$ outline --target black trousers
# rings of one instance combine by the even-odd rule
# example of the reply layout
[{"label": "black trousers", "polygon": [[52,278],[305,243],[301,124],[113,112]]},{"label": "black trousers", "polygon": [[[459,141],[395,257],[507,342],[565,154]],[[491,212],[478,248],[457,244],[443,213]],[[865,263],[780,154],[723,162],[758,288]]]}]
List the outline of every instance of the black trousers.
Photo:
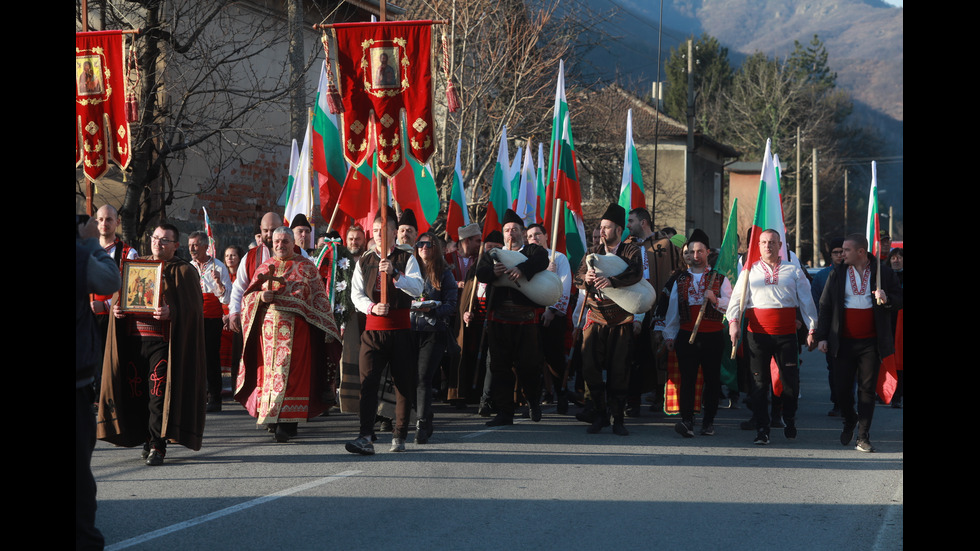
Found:
[{"label": "black trousers", "polygon": [[396,391],[396,415],[393,426],[393,437],[406,438],[413,400],[416,393],[416,383],[418,367],[411,329],[381,331],[377,330],[364,331],[361,336],[359,356],[359,364],[361,384],[359,413],[360,427],[360,436],[372,435],[378,408],[378,391],[385,366],[389,364]]},{"label": "black trousers", "polygon": [[[869,432],[875,407],[876,388],[880,365],[880,360],[876,344],[876,336],[865,339],[841,339],[838,354],[833,365],[837,399],[845,424],[852,426],[857,423],[859,439],[869,440]],[[855,413],[853,385],[857,379],[858,398],[857,411]]]},{"label": "black trousers", "polygon": [[680,330],[675,341],[675,346],[681,378],[679,401],[680,413],[684,421],[693,422],[697,374],[700,365],[703,375],[704,387],[703,398],[704,424],[712,423],[717,413],[719,397],[721,358],[723,339],[721,331],[704,333],[698,332],[694,344],[689,344],[691,331]]},{"label": "black trousers", "polygon": [[490,322],[488,327],[490,346],[489,368],[492,375],[491,388],[491,396],[499,414],[512,417],[515,409],[514,397],[515,375],[528,400],[536,400],[540,397],[541,379],[540,363],[541,353],[539,342],[539,327],[535,324],[512,324],[497,322]]},{"label": "black trousers", "polygon": [[770,368],[771,360],[775,359],[783,389],[781,395],[783,406],[783,417],[787,420],[795,420],[798,407],[799,383],[799,345],[796,333],[784,335],[771,335],[748,331],[745,336],[746,350],[752,385],[749,397],[749,403],[754,415],[758,429],[769,429],[771,421],[767,401],[772,382]]},{"label": "black trousers", "polygon": [[221,402],[222,381],[221,376],[221,370],[220,351],[222,327],[223,326],[221,318],[204,318],[205,351],[206,367],[207,387],[211,402]]}]

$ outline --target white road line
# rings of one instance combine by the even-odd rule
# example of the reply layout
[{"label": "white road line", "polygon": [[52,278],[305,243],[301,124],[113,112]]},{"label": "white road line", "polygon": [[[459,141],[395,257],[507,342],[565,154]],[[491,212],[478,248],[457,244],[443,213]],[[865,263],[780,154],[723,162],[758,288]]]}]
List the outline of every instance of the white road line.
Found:
[{"label": "white road line", "polygon": [[903,481],[900,481],[899,486],[892,499],[892,503],[886,506],[885,513],[880,526],[873,545],[871,549],[874,551],[894,549],[901,549],[904,538],[903,521]]},{"label": "white road line", "polygon": [[195,518],[182,522],[105,547],[105,551],[113,551],[127,548],[172,533],[213,520],[305,490],[361,473],[359,470],[349,470],[277,492]]},{"label": "white road line", "polygon": [[[496,431],[502,428],[507,425],[501,426],[493,427],[462,435],[460,438],[474,438],[481,435]],[[521,417],[513,420],[515,424],[527,421],[530,421],[530,419]]]}]

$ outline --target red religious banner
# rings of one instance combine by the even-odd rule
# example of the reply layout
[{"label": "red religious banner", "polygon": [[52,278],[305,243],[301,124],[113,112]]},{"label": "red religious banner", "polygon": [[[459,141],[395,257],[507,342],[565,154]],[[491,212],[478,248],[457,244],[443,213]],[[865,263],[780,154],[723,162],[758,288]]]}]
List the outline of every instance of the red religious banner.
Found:
[{"label": "red religious banner", "polygon": [[130,159],[130,130],[125,111],[125,92],[123,35],[121,31],[76,32],[75,84],[76,88],[76,167],[82,164],[85,177],[94,182],[107,172],[109,159],[115,162],[123,169],[128,166]]},{"label": "red religious banner", "polygon": [[394,176],[404,165],[405,150],[402,141],[402,110],[405,114],[410,153],[422,164],[433,155],[435,142],[432,115],[431,20],[402,22],[334,24],[333,28],[337,41],[337,62],[341,94],[344,108],[341,127],[345,157],[352,165],[359,166],[368,155],[368,135],[373,132],[377,136],[378,170],[387,177]]}]

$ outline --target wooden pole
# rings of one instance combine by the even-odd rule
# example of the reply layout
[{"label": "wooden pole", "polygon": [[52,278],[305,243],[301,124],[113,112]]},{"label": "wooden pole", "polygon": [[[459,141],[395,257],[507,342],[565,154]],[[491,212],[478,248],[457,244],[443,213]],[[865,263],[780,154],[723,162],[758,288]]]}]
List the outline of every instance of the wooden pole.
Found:
[{"label": "wooden pole", "polygon": [[[702,298],[703,301],[689,340],[689,344],[693,344],[706,309],[709,303],[706,298]],[[711,288],[716,278],[717,272],[712,271],[709,277],[706,287],[706,291]]]}]

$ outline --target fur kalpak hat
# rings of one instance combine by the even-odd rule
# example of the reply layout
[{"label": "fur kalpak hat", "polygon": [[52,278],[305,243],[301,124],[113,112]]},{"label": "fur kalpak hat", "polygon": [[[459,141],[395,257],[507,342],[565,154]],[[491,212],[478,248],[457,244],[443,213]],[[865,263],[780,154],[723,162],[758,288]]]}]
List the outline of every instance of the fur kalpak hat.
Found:
[{"label": "fur kalpak hat", "polygon": [[687,241],[688,245],[693,242],[698,242],[703,243],[706,248],[710,249],[710,245],[708,235],[704,231],[699,228],[695,228]]},{"label": "fur kalpak hat", "polygon": [[524,225],[524,221],[511,209],[507,209],[504,216],[503,221],[503,225],[510,223],[515,223],[519,224],[523,229]]},{"label": "fur kalpak hat", "polygon": [[609,220],[616,224],[622,228],[626,228],[626,218],[625,209],[621,206],[615,203],[610,203],[601,218],[605,220]]},{"label": "fur kalpak hat", "polygon": [[404,209],[401,217],[398,222],[399,226],[405,225],[410,226],[417,230],[418,228],[416,218],[412,209]]},{"label": "fur kalpak hat", "polygon": [[306,227],[312,229],[312,226],[309,222],[305,214],[300,213],[300,214],[295,215],[290,226],[290,229],[294,229],[298,227]]}]

